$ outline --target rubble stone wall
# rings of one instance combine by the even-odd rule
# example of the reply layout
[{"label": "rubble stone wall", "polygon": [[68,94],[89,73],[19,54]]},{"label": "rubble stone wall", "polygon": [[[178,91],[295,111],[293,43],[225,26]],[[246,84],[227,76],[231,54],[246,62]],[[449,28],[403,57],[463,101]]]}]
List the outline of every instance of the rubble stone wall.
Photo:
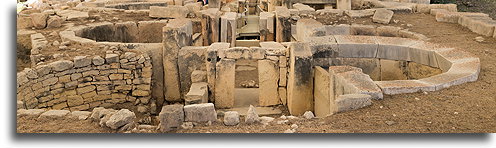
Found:
[{"label": "rubble stone wall", "polygon": [[155,105],[153,100],[150,101],[152,68],[151,59],[147,54],[136,51],[134,52],[126,52],[121,54],[115,53],[107,53],[105,57],[97,56],[77,56],[70,60],[61,60],[37,66],[33,68],[27,68],[22,71],[17,73],[17,99],[24,102],[25,107],[21,108],[33,109],[37,108],[77,110],[88,110],[95,107],[101,106],[106,107],[121,103],[130,102],[139,104],[145,108]]}]

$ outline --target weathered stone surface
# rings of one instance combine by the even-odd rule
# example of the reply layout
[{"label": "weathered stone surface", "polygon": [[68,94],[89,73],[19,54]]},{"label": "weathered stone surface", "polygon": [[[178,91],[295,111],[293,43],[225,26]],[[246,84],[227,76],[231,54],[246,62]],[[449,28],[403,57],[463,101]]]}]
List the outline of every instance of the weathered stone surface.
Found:
[{"label": "weathered stone surface", "polygon": [[349,10],[345,11],[345,14],[350,17],[353,18],[360,18],[373,16],[375,11],[370,9],[367,9],[363,10]]},{"label": "weathered stone surface", "polygon": [[21,109],[17,110],[17,115],[18,117],[25,116],[30,116],[37,117],[46,111],[47,110],[41,109]]},{"label": "weathered stone surface", "polygon": [[107,63],[118,63],[119,61],[119,55],[117,54],[106,54],[105,59]]},{"label": "weathered stone surface", "polygon": [[91,65],[92,61],[93,60],[86,56],[77,56],[75,57],[74,58],[74,67],[76,68],[83,67]]},{"label": "weathered stone surface", "polygon": [[312,111],[306,111],[303,115],[304,118],[309,119],[315,118],[314,113],[313,115]]},{"label": "weathered stone surface", "polygon": [[111,116],[110,117],[108,121],[106,121],[106,125],[111,128],[113,129],[117,129],[127,124],[134,122],[134,121],[136,118],[135,113],[132,112],[127,109],[121,109]]},{"label": "weathered stone surface", "polygon": [[185,99],[185,104],[187,105],[191,104],[195,104],[208,103],[208,83],[204,82],[200,82],[198,83],[193,83],[190,88],[189,92],[186,94]]},{"label": "weathered stone surface", "polygon": [[88,18],[89,16],[88,12],[83,11],[67,10],[63,10],[59,11],[56,11],[56,14],[63,17],[64,18],[69,21],[80,20]]},{"label": "weathered stone surface", "polygon": [[179,127],[181,127],[180,126],[184,120],[184,116],[183,105],[166,105],[164,106],[163,106],[161,111],[159,114],[160,125],[160,129],[163,133],[164,132],[170,131]]},{"label": "weathered stone surface", "polygon": [[27,16],[17,16],[17,29],[25,29],[34,27],[31,17]]},{"label": "weathered stone surface", "polygon": [[98,56],[94,56],[92,59],[92,62],[93,64],[99,66],[97,65],[101,65],[105,63],[105,59],[101,58],[103,57]]},{"label": "weathered stone surface", "polygon": [[336,103],[338,107],[338,112],[341,112],[353,110],[365,107],[371,105],[372,102],[370,96],[365,94],[348,94],[346,95],[341,95],[336,99]]},{"label": "weathered stone surface", "polygon": [[158,43],[162,42],[162,35],[163,35],[161,31],[163,27],[167,25],[167,21],[166,20],[162,20],[160,21],[140,21],[138,24],[138,30],[139,34],[138,35],[137,40],[142,43]]},{"label": "weathered stone surface", "polygon": [[339,57],[368,58],[373,58],[377,55],[377,51],[378,45],[375,38],[374,37],[360,36],[335,36],[335,38],[338,44],[339,54],[338,52]]},{"label": "weathered stone surface", "polygon": [[57,16],[50,16],[47,21],[47,28],[57,28],[61,27],[63,21],[62,18],[61,18]]},{"label": "weathered stone surface", "polygon": [[290,57],[290,61],[288,83],[287,92],[288,90],[287,102],[289,111],[293,115],[300,115],[309,110],[313,110],[313,82],[312,73],[313,69],[311,61],[312,57],[312,53],[307,44],[301,43],[293,43],[290,47],[291,53]]},{"label": "weathered stone surface", "polygon": [[352,24],[350,30],[351,35],[360,35],[375,36],[377,35],[376,28],[375,26],[371,25]]},{"label": "weathered stone surface", "polygon": [[337,3],[336,5],[337,7],[335,8],[339,9],[346,10],[351,10],[351,8],[352,0],[337,0],[336,3]]},{"label": "weathered stone surface", "polygon": [[44,13],[33,13],[31,14],[30,15],[31,19],[34,27],[38,29],[42,29],[46,27],[47,23],[47,20],[49,15]]},{"label": "weathered stone surface", "polygon": [[334,110],[335,109],[330,107],[334,106],[334,97],[330,95],[330,85],[334,85],[335,84],[330,82],[330,77],[329,72],[322,68],[322,67],[319,66],[314,68],[314,82],[315,80],[314,87],[314,99],[315,103],[314,107],[315,115],[318,117],[324,117],[330,115],[334,113],[334,112],[330,110]]},{"label": "weathered stone surface", "polygon": [[237,34],[236,36],[237,30],[237,23],[236,21],[237,13],[233,12],[228,12],[221,16],[221,28],[224,28],[220,30],[220,41],[223,42],[231,43],[231,47],[235,45]]},{"label": "weathered stone surface", "polygon": [[85,120],[90,116],[92,112],[86,111],[73,111],[69,113],[68,116],[70,118],[78,119],[79,120]]},{"label": "weathered stone surface", "polygon": [[196,70],[192,72],[191,75],[191,81],[192,83],[203,82],[207,82],[207,75],[206,71]]},{"label": "weathered stone surface", "polygon": [[218,108],[229,108],[233,107],[234,103],[234,92],[235,84],[232,82],[235,82],[235,67],[236,61],[232,59],[221,59],[217,64],[216,72],[215,85],[215,106]]},{"label": "weathered stone surface", "polygon": [[151,6],[150,9],[149,16],[155,18],[186,18],[189,12],[188,8],[184,6],[176,5],[169,5],[165,7],[155,6]]},{"label": "weathered stone surface", "polygon": [[300,21],[299,19],[296,25],[297,35],[297,37],[296,37],[298,41],[305,41],[309,40],[306,38],[317,36],[322,36],[326,34],[325,32],[325,28],[321,28],[323,27],[323,24],[313,19],[301,19]]},{"label": "weathered stone surface", "polygon": [[263,116],[259,118],[261,124],[266,125],[267,125],[275,119],[276,118],[271,117]]},{"label": "weathered stone surface", "polygon": [[259,105],[262,106],[268,106],[275,105],[280,103],[278,98],[279,98],[278,88],[279,74],[279,69],[278,64],[272,61],[268,60],[259,60],[258,62],[259,90]]},{"label": "weathered stone surface", "polygon": [[291,21],[290,23],[291,16],[290,12],[288,8],[283,6],[278,6],[275,8],[276,20],[276,42],[287,42],[291,41]]},{"label": "weathered stone surface", "polygon": [[326,30],[326,35],[349,35],[351,34],[350,30],[351,31],[350,25],[346,24],[340,24],[338,25],[327,25],[325,26]]},{"label": "weathered stone surface", "polygon": [[315,13],[315,9],[307,5],[299,3],[295,3],[297,4],[293,4],[293,8],[298,10],[300,15],[302,14],[305,15],[314,15]]},{"label": "weathered stone surface", "polygon": [[234,111],[229,111],[224,113],[224,125],[229,126],[233,126],[239,124],[240,121],[239,118],[240,117],[238,112]]},{"label": "weathered stone surface", "polygon": [[197,104],[189,105],[184,106],[185,121],[196,122],[205,122],[209,121],[214,122],[217,120],[217,114],[215,110],[214,104],[210,103],[205,103],[201,104]]},{"label": "weathered stone surface", "polygon": [[67,115],[70,111],[68,110],[51,110],[47,111],[41,114],[39,118],[53,118],[51,119],[61,118]]},{"label": "weathered stone surface", "polygon": [[375,11],[373,18],[372,17],[373,22],[384,24],[389,24],[390,21],[394,13],[395,12],[385,9],[379,9]]},{"label": "weathered stone surface", "polygon": [[59,60],[61,61],[57,61],[50,63],[50,65],[51,69],[55,71],[60,71],[58,72],[62,71],[72,68],[74,65],[72,61],[64,60]]},{"label": "weathered stone surface", "polygon": [[248,110],[247,115],[245,117],[245,123],[250,124],[257,122],[261,121],[260,120],[257,112],[256,111],[255,107],[251,105],[250,106]]}]

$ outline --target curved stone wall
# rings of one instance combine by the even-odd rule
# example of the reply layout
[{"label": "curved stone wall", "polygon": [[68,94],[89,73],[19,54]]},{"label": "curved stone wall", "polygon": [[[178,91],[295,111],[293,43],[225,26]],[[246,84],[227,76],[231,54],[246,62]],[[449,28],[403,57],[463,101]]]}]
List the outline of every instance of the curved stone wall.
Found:
[{"label": "curved stone wall", "polygon": [[155,101],[151,99],[151,85],[152,67],[151,60],[148,54],[137,51],[127,52],[114,51],[113,53],[108,52],[104,57],[96,55],[94,56],[77,56],[70,60],[61,60],[37,66],[33,68],[27,68],[22,71],[17,73],[17,99],[24,102],[25,108],[29,109],[40,108],[78,110],[86,110],[100,106],[106,107],[121,103],[130,102],[135,103],[145,109],[153,109],[155,105]]},{"label": "curved stone wall", "polygon": [[371,58],[393,60],[409,61],[441,69],[444,73],[437,75],[417,80],[374,81],[382,89],[385,94],[392,94],[409,93],[421,91],[435,91],[452,86],[468,82],[476,81],[480,70],[480,62],[478,58],[469,53],[457,49],[444,47],[422,41],[402,38],[370,36],[357,36],[335,35],[336,36],[314,37],[309,40],[308,45],[313,57],[317,56],[326,55],[324,58]]}]

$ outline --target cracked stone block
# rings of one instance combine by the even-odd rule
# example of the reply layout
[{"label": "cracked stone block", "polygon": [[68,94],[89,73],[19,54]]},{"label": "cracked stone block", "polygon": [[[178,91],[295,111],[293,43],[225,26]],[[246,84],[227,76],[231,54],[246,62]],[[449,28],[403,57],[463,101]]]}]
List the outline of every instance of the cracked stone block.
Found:
[{"label": "cracked stone block", "polygon": [[165,105],[164,107],[163,105],[161,112],[159,113],[160,129],[163,132],[171,131],[180,127],[184,120],[184,116],[183,105]]},{"label": "cracked stone block", "polygon": [[202,103],[204,104],[199,104],[185,105],[184,108],[185,121],[190,122],[206,122],[210,121],[213,122],[217,121],[217,114],[213,103]]},{"label": "cracked stone block", "polygon": [[187,105],[191,104],[195,104],[208,103],[208,83],[204,82],[199,82],[201,83],[193,83],[190,88],[188,93],[186,94],[185,99],[185,104]]},{"label": "cracked stone block", "polygon": [[373,18],[372,17],[373,22],[384,24],[389,24],[390,21],[394,13],[395,12],[385,9],[379,9],[375,11]]}]

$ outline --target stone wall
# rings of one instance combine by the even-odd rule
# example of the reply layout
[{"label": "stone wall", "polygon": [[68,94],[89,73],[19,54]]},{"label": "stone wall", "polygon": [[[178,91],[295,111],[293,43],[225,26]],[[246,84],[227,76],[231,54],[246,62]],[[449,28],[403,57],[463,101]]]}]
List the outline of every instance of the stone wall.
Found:
[{"label": "stone wall", "polygon": [[50,109],[87,110],[100,106],[107,107],[122,103],[129,102],[135,103],[145,111],[156,105],[154,100],[151,99],[151,88],[152,66],[151,60],[148,54],[136,51],[130,52],[123,52],[115,51],[112,53],[108,53],[103,57],[98,55],[92,56],[77,56],[70,60],[61,60],[45,64],[39,65],[33,68],[27,68],[22,71],[17,73],[17,97],[18,101],[23,101],[26,109],[45,108]]}]

